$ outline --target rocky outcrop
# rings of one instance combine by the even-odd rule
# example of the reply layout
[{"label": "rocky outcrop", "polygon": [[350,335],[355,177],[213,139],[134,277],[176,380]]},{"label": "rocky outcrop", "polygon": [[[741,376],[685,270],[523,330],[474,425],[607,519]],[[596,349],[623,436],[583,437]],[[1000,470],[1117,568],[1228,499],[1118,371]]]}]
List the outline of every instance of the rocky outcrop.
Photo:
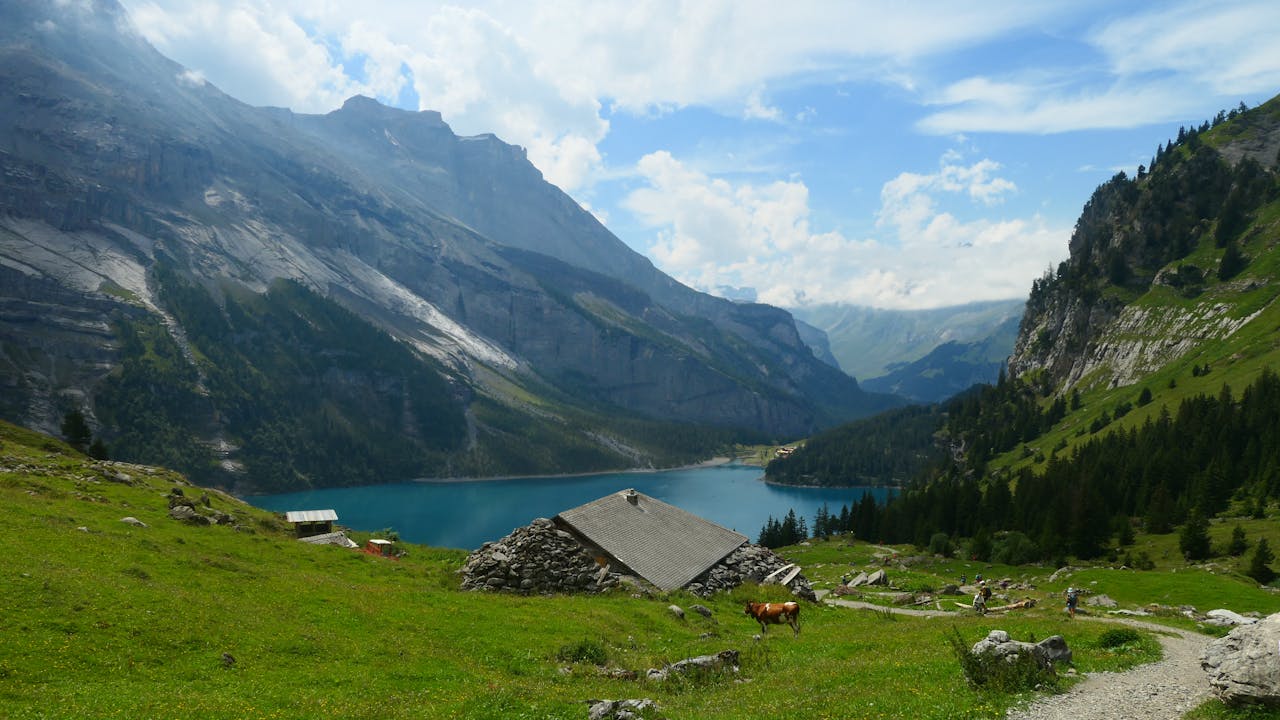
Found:
[{"label": "rocky outcrop", "polygon": [[1260,704],[1280,708],[1280,642],[1280,612],[1255,623],[1238,626],[1225,636],[1208,643],[1201,658],[1201,666],[1209,675],[1209,681],[1215,694],[1225,703],[1232,705]]},{"label": "rocky outcrop", "polygon": [[540,517],[527,526],[518,528],[499,541],[486,543],[470,555],[461,572],[463,589],[531,593],[567,593],[598,592],[617,585],[621,576],[607,566],[598,564],[594,556],[568,532],[558,529],[551,520]]}]

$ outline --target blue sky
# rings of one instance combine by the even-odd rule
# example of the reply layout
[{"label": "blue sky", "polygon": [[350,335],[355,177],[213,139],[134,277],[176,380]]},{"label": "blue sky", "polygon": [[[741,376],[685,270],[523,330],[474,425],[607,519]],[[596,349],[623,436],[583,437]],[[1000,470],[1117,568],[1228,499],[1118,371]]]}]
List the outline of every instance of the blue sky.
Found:
[{"label": "blue sky", "polygon": [[404,108],[437,110],[462,135],[490,132],[525,148],[542,173],[603,220],[620,238],[676,278],[702,290],[755,298],[786,307],[835,302],[891,308],[941,307],[979,300],[1025,297],[1034,278],[1066,257],[1070,229],[1093,188],[1121,169],[1132,172],[1182,125],[1198,124],[1223,109],[1259,104],[1280,91],[1280,2],[831,2],[731,0],[599,0],[445,3],[396,0],[357,3],[344,0],[122,0],[140,31],[163,52],[244,102],[323,114],[358,93]]}]

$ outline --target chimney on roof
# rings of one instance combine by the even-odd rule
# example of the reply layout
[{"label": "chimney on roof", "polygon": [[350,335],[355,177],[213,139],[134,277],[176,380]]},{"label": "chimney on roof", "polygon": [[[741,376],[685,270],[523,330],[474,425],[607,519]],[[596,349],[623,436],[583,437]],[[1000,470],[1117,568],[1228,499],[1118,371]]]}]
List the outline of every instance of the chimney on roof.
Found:
[{"label": "chimney on roof", "polygon": [[627,502],[633,505],[638,505],[638,493],[634,489],[630,489],[626,491],[625,495]]}]

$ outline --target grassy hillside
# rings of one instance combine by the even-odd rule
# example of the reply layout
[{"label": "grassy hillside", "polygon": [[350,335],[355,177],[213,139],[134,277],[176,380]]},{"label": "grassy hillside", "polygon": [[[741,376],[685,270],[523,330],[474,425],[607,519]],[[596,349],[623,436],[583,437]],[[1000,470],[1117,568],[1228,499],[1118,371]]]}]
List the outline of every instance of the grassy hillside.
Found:
[{"label": "grassy hillside", "polygon": [[[682,622],[666,610],[672,602],[686,607],[700,600],[680,593],[654,596],[536,597],[468,593],[457,589],[463,553],[412,546],[400,562],[295,542],[277,518],[211,491],[208,507],[235,515],[235,525],[190,526],[168,518],[166,496],[177,486],[190,498],[205,494],[170,471],[90,460],[54,440],[0,423],[0,504],[7,520],[0,544],[0,571],[6,598],[0,609],[0,717],[100,717],[583,718],[588,698],[652,697],[671,718],[884,717],[921,718],[1000,717],[1011,697],[979,693],[967,687],[944,636],[953,627],[970,643],[998,626],[1022,638],[1064,634],[1082,671],[1120,667],[1150,656],[1149,647],[1117,653],[1095,647],[1104,625],[1066,621],[1055,604],[1010,618],[979,618],[958,611],[949,619],[890,619],[875,613],[805,604],[799,638],[775,629],[756,642],[757,627],[741,614],[745,598],[780,598],[778,589],[747,588],[702,602],[715,613],[710,621],[690,611]],[[1146,573],[1132,577],[1168,578],[1159,602],[1207,602],[1215,593],[1238,612],[1280,610],[1280,599],[1227,578]],[[661,684],[603,677],[594,663],[638,671],[729,648],[742,651],[742,672]],[[822,587],[856,566],[872,564],[874,548],[833,541],[791,550]],[[945,562],[897,574],[901,583],[935,583],[964,566]],[[1046,569],[1007,569],[1012,573],[1048,574]],[[147,528],[122,523],[125,515],[142,520]],[[1109,580],[1106,592],[1129,599]],[[1132,593],[1135,602],[1151,596],[1144,590]]]}]

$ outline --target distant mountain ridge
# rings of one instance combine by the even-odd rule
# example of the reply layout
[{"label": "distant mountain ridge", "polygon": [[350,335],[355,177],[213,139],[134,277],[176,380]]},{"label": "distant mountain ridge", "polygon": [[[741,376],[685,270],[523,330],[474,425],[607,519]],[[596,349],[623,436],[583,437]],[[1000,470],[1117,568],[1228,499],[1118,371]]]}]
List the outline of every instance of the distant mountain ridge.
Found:
[{"label": "distant mountain ridge", "polygon": [[[759,304],[736,304],[693,291],[658,271],[542,177],[520,150],[490,135],[457,138],[436,112],[402,112],[359,97],[323,117],[245,106],[160,55],[131,29],[123,9],[113,0],[85,4],[21,3],[0,6],[0,384],[6,387],[0,415],[50,431],[68,410],[82,408],[96,431],[126,457],[178,467],[204,481],[252,488],[342,484],[402,473],[382,459],[384,437],[403,437],[420,475],[537,473],[663,464],[695,456],[734,436],[793,437],[892,405],[812,355],[787,312]],[[369,369],[403,367],[411,355],[440,377],[438,412],[417,408],[407,377]],[[369,322],[397,340],[374,359],[367,347],[327,347],[327,331]],[[193,436],[184,461],[152,456],[161,447],[136,422],[167,428]],[[256,404],[281,386],[319,394],[291,410]],[[290,437],[313,452],[343,452],[353,465],[312,463],[287,446]],[[306,346],[317,361],[294,364],[260,351],[292,344]],[[210,363],[229,344],[236,346],[235,374]],[[149,386],[154,402],[122,413]],[[362,402],[383,405],[387,412],[361,413]],[[127,380],[133,394],[107,391]],[[193,398],[186,405],[165,401],[169,395]]]},{"label": "distant mountain ridge", "polygon": [[895,363],[887,375],[865,380],[861,384],[865,389],[897,395],[914,402],[940,402],[975,385],[994,382],[1005,368],[1016,339],[1021,318],[1015,316],[1007,319],[991,330],[991,334],[984,338],[970,342],[947,341],[935,348],[921,359],[907,363]]},{"label": "distant mountain ridge", "polygon": [[[1012,350],[1014,337],[1007,324],[1020,319],[1025,300],[1014,299],[976,303],[928,310],[890,310],[848,305],[823,305],[793,309],[794,316],[825,333],[827,347],[842,369],[859,380],[864,388],[898,394],[915,401],[938,401],[974,383],[993,381]],[[814,346],[815,353],[821,353],[821,347]]]}]

